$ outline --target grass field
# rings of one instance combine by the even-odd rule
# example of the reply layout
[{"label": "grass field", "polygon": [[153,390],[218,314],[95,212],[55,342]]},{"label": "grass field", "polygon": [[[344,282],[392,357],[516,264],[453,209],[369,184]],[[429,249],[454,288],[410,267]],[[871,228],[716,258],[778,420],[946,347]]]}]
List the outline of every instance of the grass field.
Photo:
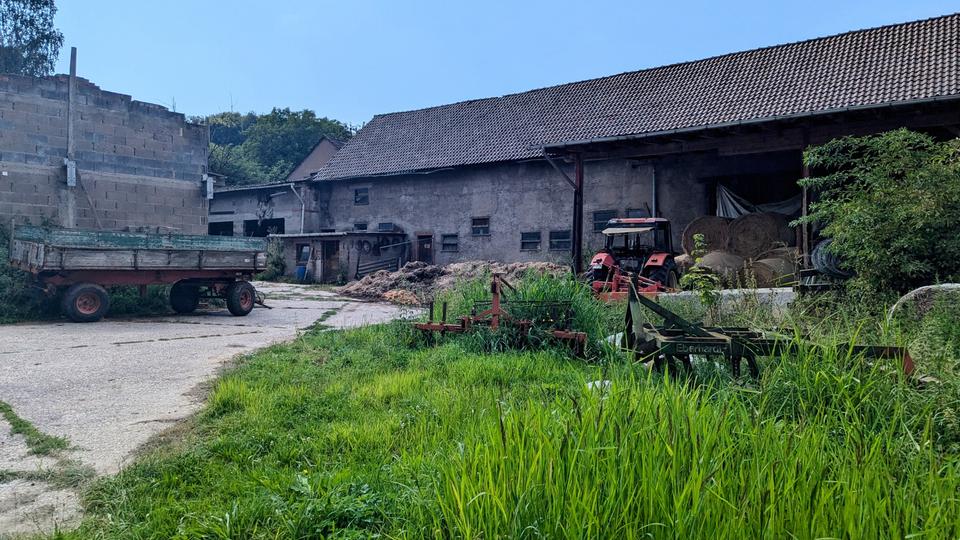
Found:
[{"label": "grass field", "polygon": [[[794,356],[766,362],[761,381],[731,380],[724,370],[705,364],[695,377],[666,378],[622,358],[603,344],[591,347],[592,362],[571,358],[561,347],[514,351],[494,334],[427,344],[401,323],[348,331],[311,331],[290,344],[272,347],[247,357],[215,384],[204,411],[118,476],[99,481],[86,496],[87,518],[78,530],[57,535],[68,538],[496,538],[695,538],[960,537],[960,389],[952,374],[957,335],[936,311],[935,321],[892,327],[845,316],[810,316],[810,326],[826,339],[856,335],[901,342],[926,335],[929,366],[935,366],[942,382],[918,388],[881,363],[870,368],[841,352],[801,346]],[[521,288],[528,299],[560,291],[575,298],[578,325],[598,339],[616,327],[618,317],[571,285],[540,280]],[[472,284],[449,298],[461,313],[484,289]]]}]

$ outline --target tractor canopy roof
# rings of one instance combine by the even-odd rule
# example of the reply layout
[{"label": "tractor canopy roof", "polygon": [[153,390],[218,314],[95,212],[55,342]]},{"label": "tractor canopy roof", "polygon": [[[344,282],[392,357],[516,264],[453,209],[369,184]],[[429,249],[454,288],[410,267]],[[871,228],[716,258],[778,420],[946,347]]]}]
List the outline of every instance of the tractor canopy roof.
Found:
[{"label": "tractor canopy roof", "polygon": [[614,218],[607,221],[607,227],[602,232],[606,235],[641,233],[647,232],[654,229],[665,229],[669,224],[669,220],[662,218]]}]

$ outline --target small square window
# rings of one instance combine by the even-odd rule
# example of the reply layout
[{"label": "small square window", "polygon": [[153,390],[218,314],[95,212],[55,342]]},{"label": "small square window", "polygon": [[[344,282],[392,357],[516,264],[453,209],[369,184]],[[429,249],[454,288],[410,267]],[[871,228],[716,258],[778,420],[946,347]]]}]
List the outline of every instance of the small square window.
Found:
[{"label": "small square window", "polygon": [[557,231],[550,231],[549,236],[549,250],[570,250],[572,245],[571,238],[571,234],[570,230],[561,230]]},{"label": "small square window", "polygon": [[617,217],[617,210],[603,210],[593,212],[593,228],[594,232],[601,232],[606,228],[609,221]]},{"label": "small square window", "polygon": [[394,223],[390,222],[379,222],[378,225],[378,232],[395,232],[395,227]]},{"label": "small square window", "polygon": [[471,226],[472,236],[490,236],[490,217],[479,217],[477,218],[472,218]]},{"label": "small square window", "polygon": [[367,231],[368,229],[368,224],[364,222],[360,223],[354,223],[354,230],[357,231]]},{"label": "small square window", "polygon": [[297,262],[300,263],[305,263],[309,261],[310,253],[310,244],[296,244]]},{"label": "small square window", "polygon": [[354,190],[354,205],[369,205],[369,188],[358,188]]},{"label": "small square window", "polygon": [[645,209],[631,208],[626,209],[626,213],[625,217],[630,218],[645,218],[650,217],[649,212]]},{"label": "small square window", "polygon": [[441,252],[455,252],[459,251],[458,234],[445,234],[441,236]]},{"label": "small square window", "polygon": [[540,231],[533,232],[521,232],[521,250],[526,251],[539,251],[541,248],[541,240],[542,236]]}]

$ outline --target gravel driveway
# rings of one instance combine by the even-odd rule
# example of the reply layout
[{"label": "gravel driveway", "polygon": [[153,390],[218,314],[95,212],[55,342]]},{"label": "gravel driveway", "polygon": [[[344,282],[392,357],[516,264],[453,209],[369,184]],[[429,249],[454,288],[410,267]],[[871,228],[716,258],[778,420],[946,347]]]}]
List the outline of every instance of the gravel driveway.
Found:
[{"label": "gravel driveway", "polygon": [[403,308],[387,304],[359,302],[339,297],[330,292],[299,285],[256,283],[273,309],[256,308],[248,317],[232,317],[224,310],[211,310],[190,315],[112,320],[89,324],[54,322],[0,326],[0,400],[10,405],[15,413],[47,435],[67,437],[71,448],[46,459],[31,456],[23,437],[9,434],[9,426],[0,416],[0,538],[11,533],[48,531],[54,524],[68,525],[80,515],[76,493],[62,482],[43,480],[44,475],[80,477],[115,473],[152,437],[195,412],[202,404],[201,384],[213,378],[232,356],[291,338],[320,319],[324,325],[338,329],[387,321],[404,315]]}]

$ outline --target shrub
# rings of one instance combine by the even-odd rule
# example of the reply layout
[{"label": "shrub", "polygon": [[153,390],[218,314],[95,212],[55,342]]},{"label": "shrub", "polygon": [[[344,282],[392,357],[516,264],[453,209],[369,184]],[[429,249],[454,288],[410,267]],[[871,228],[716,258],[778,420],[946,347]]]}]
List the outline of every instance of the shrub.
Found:
[{"label": "shrub", "polygon": [[808,150],[804,157],[806,164],[823,174],[799,182],[819,192],[819,200],[811,204],[809,216],[799,221],[823,224],[821,234],[833,239],[830,250],[841,257],[856,276],[850,282],[851,288],[872,292],[899,291],[960,275],[960,237],[955,232],[960,229],[960,140],[938,142],[929,136],[902,129],[874,136],[841,138]]},{"label": "shrub", "polygon": [[262,280],[269,281],[276,280],[284,276],[286,269],[286,262],[284,257],[283,240],[276,238],[271,238],[267,244],[267,251],[266,270],[256,277]]},{"label": "shrub", "polygon": [[14,268],[9,265],[9,230],[0,224],[0,323],[7,323],[36,318],[50,311],[52,303],[45,301],[40,291],[31,287],[32,280],[30,274]]}]

